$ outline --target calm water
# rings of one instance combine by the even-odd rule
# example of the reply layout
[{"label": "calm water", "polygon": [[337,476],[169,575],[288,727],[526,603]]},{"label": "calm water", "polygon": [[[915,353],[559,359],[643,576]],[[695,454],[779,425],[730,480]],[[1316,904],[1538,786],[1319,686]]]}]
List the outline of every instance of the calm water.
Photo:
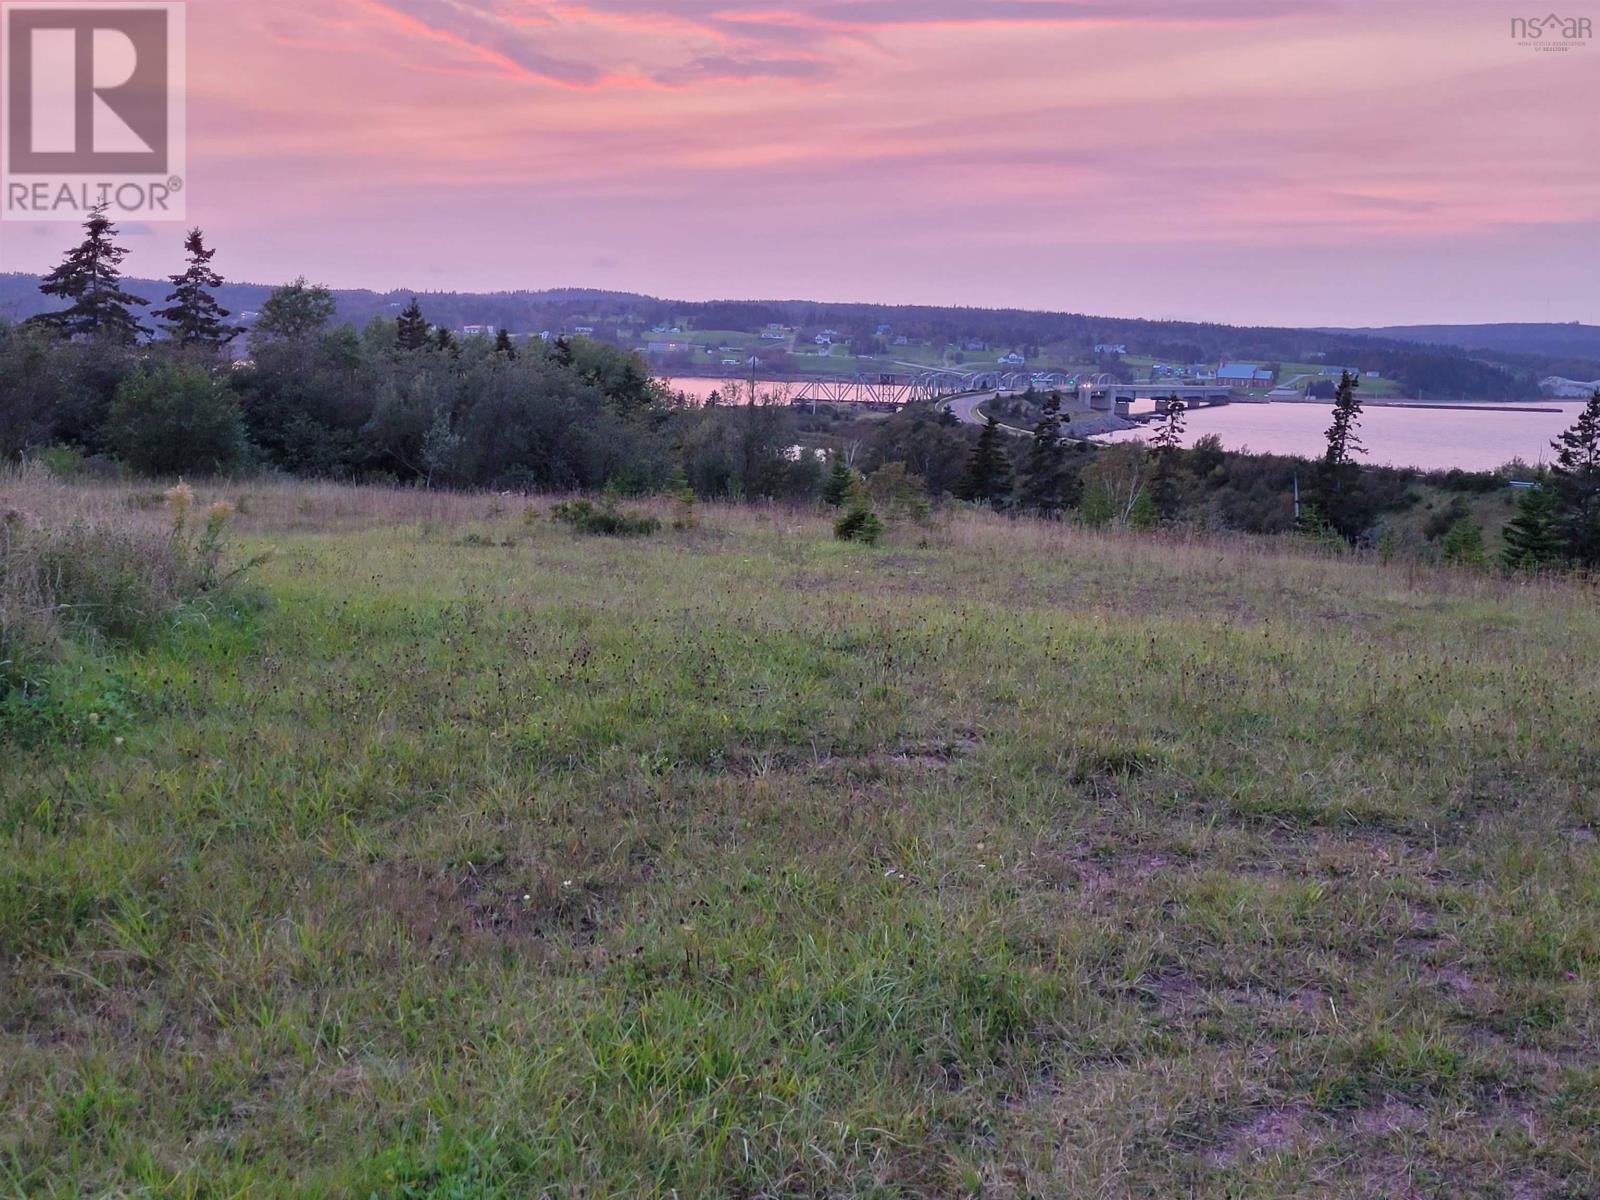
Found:
[{"label": "calm water", "polygon": [[[1363,462],[1430,469],[1494,470],[1517,457],[1532,465],[1552,460],[1551,439],[1573,424],[1582,408],[1582,402],[1533,401],[1515,404],[1519,408],[1558,411],[1476,411],[1469,409],[1426,409],[1368,406],[1362,414],[1360,435],[1368,450]],[[1303,403],[1239,404],[1195,410],[1186,415],[1186,445],[1207,434],[1216,434],[1227,449],[1318,457],[1326,447],[1325,434],[1331,418],[1331,405]],[[728,391],[728,379],[681,378],[668,380],[670,386],[703,400],[714,390]],[[757,381],[758,390],[786,396],[798,385],[790,382]],[[1151,430],[1141,429],[1098,439],[1108,441],[1149,438]],[[1153,410],[1152,402],[1135,405],[1135,412]]]},{"label": "calm water", "polygon": [[[667,377],[662,380],[672,391],[684,393],[703,401],[715,390],[725,396],[729,394],[730,388],[736,389],[741,398],[749,390],[750,379],[702,378],[675,378]],[[774,381],[757,379],[756,384],[758,395],[775,394],[786,400],[799,386],[795,381]]]},{"label": "calm water", "polygon": [[[1551,439],[1572,425],[1584,405],[1576,402],[1529,402],[1525,407],[1560,411],[1475,411],[1464,409],[1420,409],[1371,406],[1364,409],[1360,423],[1360,436],[1367,449],[1363,462],[1430,469],[1492,470],[1517,457],[1532,465],[1552,460]],[[1195,410],[1186,415],[1186,445],[1207,434],[1216,434],[1227,449],[1318,457],[1326,447],[1325,435],[1331,419],[1331,405],[1300,403],[1240,404]],[[1104,441],[1149,438],[1150,429],[1111,435]]]}]

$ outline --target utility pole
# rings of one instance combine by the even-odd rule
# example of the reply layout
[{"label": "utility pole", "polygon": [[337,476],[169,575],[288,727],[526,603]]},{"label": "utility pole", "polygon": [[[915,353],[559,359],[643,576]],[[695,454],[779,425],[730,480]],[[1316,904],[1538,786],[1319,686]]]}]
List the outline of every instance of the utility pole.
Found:
[{"label": "utility pole", "polygon": [[1294,514],[1297,526],[1301,517],[1301,504],[1298,472],[1297,468],[1294,473]]}]

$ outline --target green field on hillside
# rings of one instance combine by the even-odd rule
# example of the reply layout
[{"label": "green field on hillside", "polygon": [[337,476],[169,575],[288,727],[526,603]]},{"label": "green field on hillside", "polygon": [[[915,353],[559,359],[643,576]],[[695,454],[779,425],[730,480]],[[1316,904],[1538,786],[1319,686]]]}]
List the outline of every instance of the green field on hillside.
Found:
[{"label": "green field on hillside", "polygon": [[[550,501],[245,483],[199,493],[237,506],[235,560],[267,554],[234,602],[185,608],[171,628],[136,643],[63,650],[39,702],[0,708],[0,1194],[11,1196],[1585,1197],[1600,1194],[1600,755],[1600,607],[1591,588],[1335,558],[1264,540],[1161,539],[965,512],[897,529],[876,549],[839,543],[810,509],[703,506],[696,527],[631,539],[580,538],[549,519]],[[106,487],[88,498],[132,521],[161,522],[160,495]],[[0,512],[44,503],[0,488]]]}]

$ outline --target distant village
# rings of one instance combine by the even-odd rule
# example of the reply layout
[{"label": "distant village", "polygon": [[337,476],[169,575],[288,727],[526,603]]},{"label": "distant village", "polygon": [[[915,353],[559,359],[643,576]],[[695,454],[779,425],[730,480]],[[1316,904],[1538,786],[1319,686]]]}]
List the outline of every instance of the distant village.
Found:
[{"label": "distant village", "polygon": [[[1308,349],[1299,363],[1221,360],[1214,362],[1170,362],[1139,354],[1139,348],[1122,341],[1098,341],[1087,345],[1003,346],[975,336],[940,339],[912,336],[882,322],[863,330],[771,323],[754,330],[706,330],[685,323],[657,324],[647,328],[626,321],[595,319],[591,322],[575,320],[533,333],[511,333],[513,341],[589,338],[640,352],[658,373],[672,378],[759,375],[763,378],[804,378],[822,375],[907,374],[934,371],[1035,373],[1053,379],[1228,387],[1238,392],[1312,397],[1328,395],[1346,369],[1361,378],[1365,387],[1383,390],[1383,375],[1327,362],[1322,353]],[[501,328],[490,323],[462,323],[451,330],[459,339],[497,338]],[[241,313],[247,326],[257,314]]]}]

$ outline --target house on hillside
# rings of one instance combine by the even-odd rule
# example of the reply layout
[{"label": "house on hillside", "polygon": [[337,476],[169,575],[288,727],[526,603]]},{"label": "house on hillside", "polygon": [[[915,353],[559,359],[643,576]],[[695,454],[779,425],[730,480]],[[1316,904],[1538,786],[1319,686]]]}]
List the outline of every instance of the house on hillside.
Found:
[{"label": "house on hillside", "polygon": [[1018,366],[1025,365],[1026,361],[1025,357],[1019,353],[1015,352],[1010,353],[997,359],[997,365],[1014,366]]},{"label": "house on hillside", "polygon": [[1099,343],[1094,346],[1094,353],[1098,355],[1125,355],[1128,353],[1126,344]]},{"label": "house on hillside", "polygon": [[469,324],[462,326],[460,331],[462,336],[467,338],[478,337],[495,337],[498,331],[497,326],[490,324]]}]

